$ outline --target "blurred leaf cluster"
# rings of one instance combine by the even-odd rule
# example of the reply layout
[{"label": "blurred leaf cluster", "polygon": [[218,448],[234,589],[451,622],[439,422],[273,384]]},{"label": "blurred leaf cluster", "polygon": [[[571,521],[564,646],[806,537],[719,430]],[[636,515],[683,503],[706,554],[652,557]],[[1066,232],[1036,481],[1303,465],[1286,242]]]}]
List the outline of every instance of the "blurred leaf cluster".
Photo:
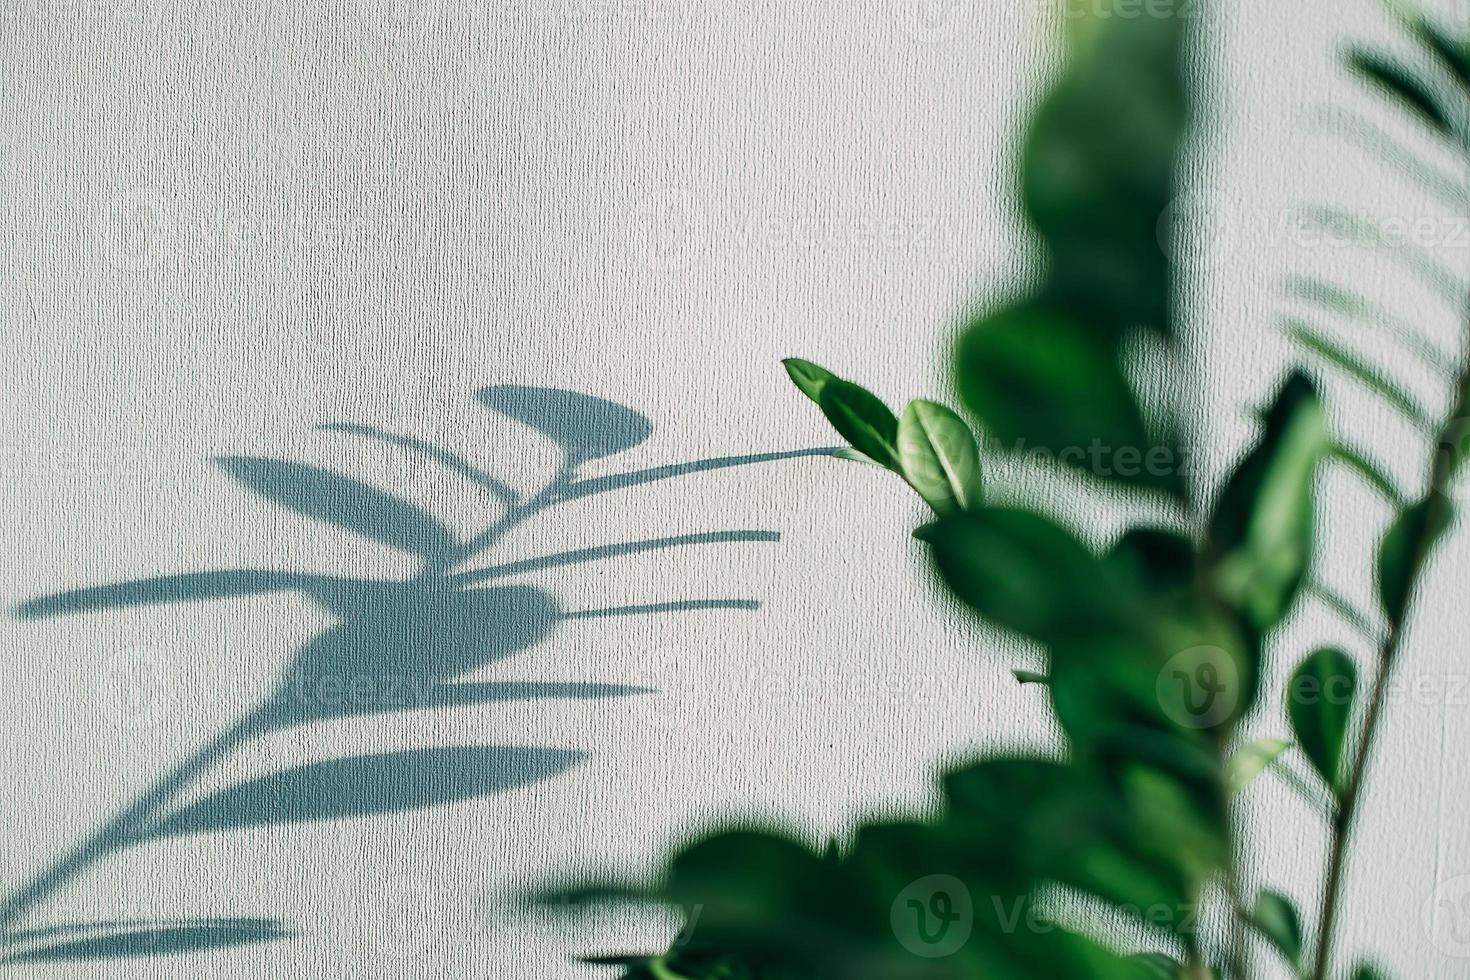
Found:
[{"label": "blurred leaf cluster", "polygon": [[[1370,363],[1321,335],[1298,335],[1314,368],[1289,370],[1259,412],[1256,436],[1209,499],[1183,475],[1191,433],[1167,398],[1143,398],[1130,351],[1150,345],[1177,379],[1191,368],[1179,350],[1174,262],[1166,254],[1180,155],[1193,127],[1192,90],[1185,77],[1190,19],[1171,7],[1167,16],[1071,18],[1066,68],[1031,118],[1022,153],[1022,205],[1045,250],[1045,265],[1031,291],[970,324],[954,354],[958,393],[997,453],[1042,449],[1094,492],[1120,490],[1137,516],[1107,549],[1094,550],[1072,528],[1033,509],[988,502],[977,435],[955,410],[919,399],[897,415],[870,391],[804,359],[785,362],[792,380],[851,446],[844,455],[894,471],[934,510],[934,520],[917,531],[945,585],[986,622],[1027,639],[1045,653],[1046,671],[1017,674],[1043,691],[1067,744],[1064,758],[988,757],[943,776],[943,811],[933,819],[861,825],[851,839],[819,851],[792,837],[760,830],[717,832],[680,850],[654,889],[594,886],[583,897],[669,903],[684,911],[688,927],[662,955],[603,957],[630,978],[871,978],[875,980],[1245,978],[1252,946],[1272,949],[1295,976],[1345,976],[1331,957],[1341,868],[1385,688],[1419,576],[1451,518],[1445,493],[1460,454],[1435,452],[1422,494],[1402,494],[1377,466],[1329,433],[1316,370],[1343,373],[1404,414],[1419,403]],[[1342,463],[1394,498],[1398,513],[1376,559],[1382,609],[1349,612],[1378,638],[1374,676],[1360,679],[1348,653],[1327,647],[1297,657],[1280,712],[1290,736],[1246,742],[1240,722],[1260,707],[1268,642],[1312,583],[1320,470]],[[1232,824],[1231,797],[1290,757],[1311,766],[1296,785],[1320,807],[1332,835],[1321,908],[1310,926],[1291,898],[1270,889],[1249,896],[1237,870],[1240,836]],[[1404,17],[1433,77],[1385,56],[1354,49],[1349,66],[1442,137],[1464,142],[1462,101],[1470,96],[1470,51],[1427,20]],[[1455,393],[1448,423],[1421,414],[1427,449],[1453,440],[1467,395],[1461,356],[1444,385]],[[1144,936],[1141,948],[1119,949],[1114,938]],[[1356,965],[1357,980],[1381,976],[1371,965]]]}]

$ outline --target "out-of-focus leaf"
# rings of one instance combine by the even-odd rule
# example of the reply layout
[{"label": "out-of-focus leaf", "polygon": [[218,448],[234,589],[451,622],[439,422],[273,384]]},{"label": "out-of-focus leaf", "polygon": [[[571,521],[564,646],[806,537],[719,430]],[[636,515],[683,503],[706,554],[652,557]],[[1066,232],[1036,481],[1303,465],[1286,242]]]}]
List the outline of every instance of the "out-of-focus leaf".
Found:
[{"label": "out-of-focus leaf", "polygon": [[362,535],[394,548],[432,560],[448,555],[456,545],[455,535],[428,512],[389,493],[334,472],[299,463],[267,458],[232,456],[216,460],[228,475],[262,496],[297,513]]},{"label": "out-of-focus leaf", "polygon": [[1122,373],[1117,351],[1108,337],[1054,306],[1032,303],[1013,307],[983,319],[971,326],[960,342],[957,352],[958,385],[963,398],[991,433],[1013,453],[1040,456],[1083,471],[1101,480],[1180,492],[1179,455],[1170,444],[1151,437],[1132,390]]},{"label": "out-of-focus leaf", "polygon": [[978,450],[973,433],[961,418],[943,405],[923,400],[915,400],[909,404],[899,421],[897,444],[902,472],[912,487],[940,514],[971,509],[979,505],[982,493],[982,473]]},{"label": "out-of-focus leaf", "polygon": [[899,459],[897,446],[898,420],[883,402],[869,391],[856,384],[834,377],[821,386],[819,405],[831,424],[859,452],[890,469],[899,472]]},{"label": "out-of-focus leaf", "polygon": [[1239,792],[1277,759],[1292,743],[1283,740],[1266,738],[1258,740],[1238,750],[1227,762],[1225,773],[1227,791],[1232,795]]},{"label": "out-of-focus leaf", "polygon": [[1453,38],[1446,34],[1435,24],[1423,16],[1411,15],[1405,18],[1406,24],[1414,34],[1434,55],[1443,68],[1450,73],[1465,90],[1465,95],[1470,96],[1470,41]]},{"label": "out-of-focus leaf", "polygon": [[1012,670],[1013,675],[1020,684],[1025,685],[1045,685],[1049,683],[1050,679],[1047,675],[1031,671],[1021,670]]},{"label": "out-of-focus leaf", "polygon": [[1355,969],[1351,980],[1388,980],[1389,975],[1371,964],[1359,964]]},{"label": "out-of-focus leaf", "polygon": [[1186,20],[1173,2],[1164,3],[1124,27],[1094,13],[1071,18],[1067,71],[1032,117],[1023,156],[1023,198],[1029,218],[1051,254],[1045,293],[1085,316],[1089,329],[1115,336],[1135,324],[1170,334],[1171,264],[1161,242],[1161,226],[1176,195],[1176,166],[1190,111],[1179,51]]},{"label": "out-of-focus leaf", "polygon": [[1072,635],[1085,635],[1122,612],[1106,577],[1100,575],[1100,561],[1069,532],[1041,515],[1017,509],[985,509],[953,515],[936,523],[928,535],[939,571],[954,592],[987,620],[1045,642]]},{"label": "out-of-focus leaf", "polygon": [[1405,66],[1375,52],[1354,48],[1348,52],[1347,62],[1354,71],[1378,89],[1398,101],[1411,110],[1433,129],[1445,135],[1451,135],[1454,131],[1449,115],[1438,98],[1421,79],[1417,77]]},{"label": "out-of-focus leaf", "polygon": [[1380,397],[1423,431],[1433,431],[1435,423],[1427,411],[1410,392],[1390,379],[1354,352],[1350,351],[1306,324],[1292,321],[1284,327],[1288,336],[1312,353],[1341,370],[1367,389]]},{"label": "out-of-focus leaf", "polygon": [[652,434],[652,424],[645,416],[623,405],[601,398],[567,390],[513,385],[497,385],[481,389],[477,395],[483,405],[540,432],[561,447],[570,466],[616,454],[643,443]]},{"label": "out-of-focus leaf", "polygon": [[1357,671],[1346,652],[1333,648],[1322,648],[1307,657],[1293,672],[1287,691],[1287,713],[1296,740],[1313,766],[1334,793],[1340,793],[1344,782],[1343,760],[1357,686]]},{"label": "out-of-focus leaf", "polygon": [[1143,971],[1140,980],[1184,980],[1186,967],[1178,961],[1162,953],[1149,953],[1130,956],[1130,962],[1134,963]]},{"label": "out-of-focus leaf", "polygon": [[1322,408],[1310,380],[1299,373],[1289,376],[1267,413],[1262,439],[1230,476],[1211,517],[1207,547],[1215,568],[1215,585],[1221,596],[1242,612],[1255,629],[1263,633],[1278,624],[1292,604],[1311,557],[1313,539],[1312,490],[1316,472],[1329,447]]},{"label": "out-of-focus leaf", "polygon": [[1380,547],[1378,566],[1378,585],[1380,598],[1391,625],[1402,624],[1412,593],[1416,570],[1452,521],[1452,507],[1447,498],[1431,496],[1403,510],[1391,526]]},{"label": "out-of-focus leaf", "polygon": [[1302,932],[1299,915],[1291,900],[1277,892],[1267,890],[1260,893],[1250,920],[1282,956],[1288,964],[1294,967],[1299,966],[1302,950]]},{"label": "out-of-focus leaf", "polygon": [[784,359],[782,363],[794,384],[814,402],[820,405],[822,389],[828,381],[836,377],[833,373],[809,361],[795,357]]}]

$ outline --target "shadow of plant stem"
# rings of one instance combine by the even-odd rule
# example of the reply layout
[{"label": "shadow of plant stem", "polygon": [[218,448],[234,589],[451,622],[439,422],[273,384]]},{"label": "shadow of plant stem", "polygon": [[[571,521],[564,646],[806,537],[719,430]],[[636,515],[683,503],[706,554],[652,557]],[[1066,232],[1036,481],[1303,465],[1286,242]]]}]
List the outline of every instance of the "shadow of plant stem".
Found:
[{"label": "shadow of plant stem", "polygon": [[[623,406],[571,392],[501,385],[479,392],[484,405],[540,431],[561,446],[564,458],[554,479],[526,497],[460,456],[421,440],[359,425],[337,424],[322,427],[399,447],[479,485],[505,509],[498,519],[462,543],[430,514],[384,492],[328,471],[280,460],[234,456],[216,461],[237,481],[278,505],[419,556],[420,570],[408,581],[380,581],[250,569],[184,574],[69,591],[28,601],[16,615],[35,618],[148,604],[301,591],[334,615],[339,623],[305,645],[266,699],[149,786],[123,809],[18,889],[0,907],[0,932],[10,944],[25,937],[13,927],[51,895],[105,855],[139,843],[197,830],[271,821],[268,812],[238,819],[207,812],[209,801],[189,807],[185,817],[169,812],[186,790],[244,744],[271,731],[343,715],[545,698],[593,699],[651,693],[646,689],[621,685],[570,683],[456,683],[454,678],[542,641],[560,621],[711,609],[756,609],[760,603],[744,599],[700,599],[578,611],[562,611],[551,594],[525,586],[474,588],[478,583],[523,572],[679,547],[742,541],[774,542],[780,535],[766,531],[713,532],[609,545],[468,571],[455,571],[496,546],[508,533],[561,503],[695,473],[832,452],[819,449],[709,459],[579,481],[580,464],[636,446],[652,431],[647,419]],[[554,775],[579,761],[582,754],[547,748],[426,750],[440,768],[486,758],[502,769],[486,778],[455,780],[453,789],[393,786],[400,799],[360,792],[357,814],[426,805],[504,789]],[[391,772],[394,766],[424,763],[424,752],[345,760],[334,771],[351,779]],[[313,682],[347,676],[372,678],[372,689],[325,699]],[[217,811],[251,797],[248,786],[212,796]],[[284,774],[298,788],[321,778],[322,765]]]}]

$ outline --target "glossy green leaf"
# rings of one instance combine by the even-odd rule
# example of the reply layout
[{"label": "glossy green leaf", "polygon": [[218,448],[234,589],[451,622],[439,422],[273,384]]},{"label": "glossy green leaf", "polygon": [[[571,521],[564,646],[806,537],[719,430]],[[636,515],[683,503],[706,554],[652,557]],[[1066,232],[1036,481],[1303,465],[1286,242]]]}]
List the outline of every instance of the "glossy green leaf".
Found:
[{"label": "glossy green leaf", "polygon": [[1347,61],[1352,70],[1384,93],[1400,102],[1436,131],[1448,135],[1454,131],[1448,114],[1437,95],[1405,66],[1377,53],[1355,48],[1348,53]]},{"label": "glossy green leaf", "polygon": [[899,422],[897,441],[902,473],[914,489],[940,514],[970,509],[979,505],[982,493],[981,465],[975,438],[967,424],[951,410],[934,402],[915,399],[905,410]]},{"label": "glossy green leaf", "polygon": [[1239,792],[1265,770],[1283,753],[1290,748],[1292,743],[1278,739],[1265,738],[1256,741],[1240,749],[1227,762],[1225,773],[1227,791],[1232,795]]},{"label": "glossy green leaf", "polygon": [[1379,597],[1390,623],[1396,625],[1402,623],[1410,601],[1418,568],[1451,522],[1452,509],[1448,498],[1432,496],[1403,510],[1391,526],[1380,547],[1378,566]]},{"label": "glossy green leaf", "polygon": [[1297,742],[1317,772],[1335,793],[1342,790],[1346,776],[1343,764],[1347,743],[1347,735],[1357,691],[1357,671],[1350,657],[1338,648],[1322,648],[1309,655],[1293,673],[1286,692],[1288,717]]},{"label": "glossy green leaf", "polygon": [[1250,920],[1262,934],[1293,968],[1300,963],[1302,951],[1302,930],[1299,916],[1292,901],[1279,893],[1267,890],[1259,895]]},{"label": "glossy green leaf", "polygon": [[1241,611],[1257,630],[1264,632],[1274,627],[1288,612],[1310,561],[1313,542],[1312,488],[1319,464],[1330,450],[1323,412],[1312,383],[1300,373],[1289,376],[1267,413],[1261,440],[1230,476],[1211,517],[1208,551],[1215,568],[1215,584],[1222,598]]},{"label": "glossy green leaf", "polygon": [[972,325],[962,338],[957,351],[958,386],[965,403],[1010,453],[1058,462],[1104,481],[1181,492],[1180,456],[1169,441],[1152,437],[1109,339],[1059,308],[1042,304],[1022,304],[985,318]]},{"label": "glossy green leaf", "polygon": [[814,402],[820,405],[822,390],[826,383],[836,377],[831,372],[809,361],[794,357],[785,359],[782,363],[794,384]]},{"label": "glossy green leaf", "polygon": [[857,451],[892,470],[900,471],[897,446],[898,420],[884,403],[869,391],[856,384],[833,377],[822,385],[819,404],[823,412],[833,426]]}]

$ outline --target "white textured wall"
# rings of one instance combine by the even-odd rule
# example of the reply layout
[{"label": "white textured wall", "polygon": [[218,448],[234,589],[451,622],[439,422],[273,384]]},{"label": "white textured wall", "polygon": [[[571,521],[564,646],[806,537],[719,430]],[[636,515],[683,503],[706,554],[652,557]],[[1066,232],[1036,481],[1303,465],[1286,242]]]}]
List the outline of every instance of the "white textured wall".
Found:
[{"label": "white textured wall", "polygon": [[[1026,266],[1011,200],[1010,140],[1056,51],[1042,4],[908,0],[361,0],[334,5],[153,0],[9,0],[0,23],[4,190],[4,597],[7,604],[69,587],[225,567],[392,579],[412,573],[404,555],[272,507],[227,478],[210,457],[246,453],[313,462],[392,489],[468,535],[496,517],[496,505],[471,484],[384,447],[315,427],[344,420],[436,441],[528,490],[550,479],[557,456],[542,439],[478,406],[472,393],[487,383],[564,386],[628,404],[654,421],[649,441],[584,469],[592,477],[710,457],[828,445],[832,438],[783,377],[779,357],[805,354],[894,399],[945,393],[941,360],[957,315]],[[658,945],[660,922],[607,920],[581,935],[518,918],[505,897],[558,871],[647,868],[679,834],[714,816],[765,815],[819,836],[870,813],[927,806],[931,769],[978,746],[1048,746],[1042,702],[1009,679],[1018,651],[984,648],[927,580],[907,532],[920,510],[891,478],[827,459],[798,459],[695,475],[568,503],[519,528],[484,564],[640,539],[729,530],[779,531],[780,541],[690,547],[520,575],[571,610],[716,597],[759,599],[761,608],[564,622],[541,644],[488,666],[473,679],[644,684],[659,694],[586,702],[541,700],[379,715],[298,727],[252,743],[204,779],[195,796],[281,769],[348,756],[442,746],[545,746],[587,753],[581,765],[544,782],[428,811],[184,836],[111,856],[42,906],[28,925],[245,915],[279,919],[295,938],[200,955],[34,967],[39,976],[584,976],[572,954]],[[1333,57],[1343,36],[1384,31],[1371,2],[1277,4],[1253,0],[1207,20],[1219,145],[1202,153],[1192,203],[1228,231],[1196,254],[1211,276],[1189,299],[1204,364],[1195,393],[1214,433],[1204,470],[1217,475],[1249,432],[1243,413],[1288,354],[1274,333],[1286,272],[1316,273],[1376,293],[1449,345],[1455,321],[1383,255],[1321,242],[1294,221],[1305,204],[1331,203],[1402,219],[1454,214],[1402,190],[1372,155],[1308,126],[1319,105],[1354,106],[1403,133],[1393,116],[1346,85]],[[282,594],[2,623],[4,877],[23,878],[246,710],[330,617],[302,595]],[[1470,838],[1463,826],[1467,713],[1462,547],[1437,564],[1404,672],[1439,688],[1395,702],[1363,822],[1346,935],[1409,977],[1463,976],[1470,921],[1434,897],[1469,892]],[[1252,790],[1256,864],[1265,879],[1311,898],[1323,839],[1288,792],[1263,781]],[[1333,479],[1329,575],[1355,596],[1370,594],[1363,558],[1386,515],[1368,493]],[[1415,444],[1384,414],[1359,412],[1342,423],[1413,479]],[[141,669],[159,677],[146,716],[118,715],[117,685]],[[1446,218],[1431,250],[1462,272],[1470,266],[1464,227]],[[1312,613],[1280,655],[1343,629]],[[1075,495],[1060,504],[1101,529],[1111,520]],[[1284,729],[1270,705],[1261,732]]]}]

